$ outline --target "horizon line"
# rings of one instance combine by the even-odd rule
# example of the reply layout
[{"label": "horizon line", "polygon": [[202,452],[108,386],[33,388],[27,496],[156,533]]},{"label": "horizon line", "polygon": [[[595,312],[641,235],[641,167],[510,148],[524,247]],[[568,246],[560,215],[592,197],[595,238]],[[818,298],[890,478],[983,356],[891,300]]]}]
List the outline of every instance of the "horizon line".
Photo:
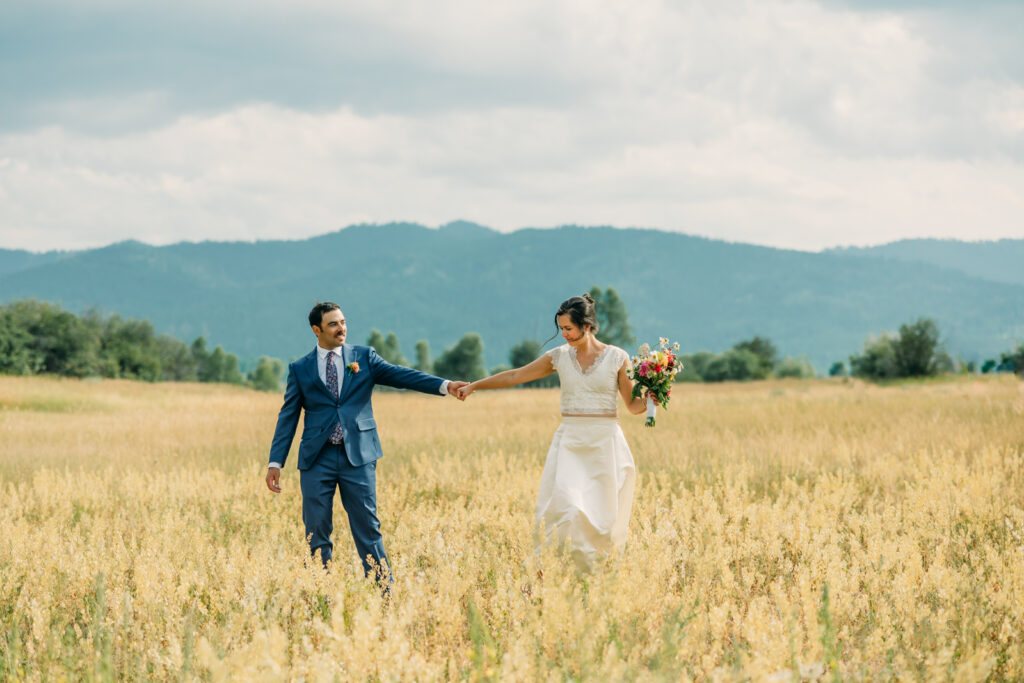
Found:
[{"label": "horizon line", "polygon": [[394,220],[383,222],[369,222],[353,223],[340,228],[299,238],[207,239],[199,241],[189,240],[155,243],[135,238],[129,238],[76,249],[61,249],[39,250],[0,246],[0,251],[21,252],[38,255],[53,254],[72,254],[103,249],[126,244],[138,244],[153,248],[162,248],[183,245],[224,244],[251,244],[285,242],[302,242],[337,234],[353,228],[386,228],[396,226],[408,226],[437,232],[459,226],[485,230],[501,236],[530,230],[543,231],[577,228],[584,229],[607,229],[623,231],[658,232],[714,242],[812,254],[821,254],[833,251],[868,249],[904,242],[925,242],[932,241],[968,244],[995,244],[1008,241],[1024,241],[1024,237],[1017,238],[981,239],[973,240],[951,237],[918,237],[902,238],[884,242],[857,244],[838,244],[818,249],[803,249],[777,246],[773,244],[736,240],[656,227],[601,225],[590,225],[567,223],[551,226],[523,226],[509,230],[501,230],[479,223],[463,219],[455,219],[442,224],[432,225],[410,221]]}]

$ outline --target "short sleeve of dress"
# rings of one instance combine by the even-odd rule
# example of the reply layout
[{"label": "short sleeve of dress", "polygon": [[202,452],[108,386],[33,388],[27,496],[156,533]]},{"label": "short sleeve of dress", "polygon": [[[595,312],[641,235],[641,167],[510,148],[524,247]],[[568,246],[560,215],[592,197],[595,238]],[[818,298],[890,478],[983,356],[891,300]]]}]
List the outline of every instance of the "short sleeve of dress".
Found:
[{"label": "short sleeve of dress", "polygon": [[616,371],[620,368],[625,364],[628,370],[630,363],[630,355],[623,348],[616,347],[616,355],[615,359],[616,363]]},{"label": "short sleeve of dress", "polygon": [[551,361],[552,366],[557,372],[560,366],[560,362],[562,355],[563,347],[559,346],[551,349],[544,354],[549,356]]}]

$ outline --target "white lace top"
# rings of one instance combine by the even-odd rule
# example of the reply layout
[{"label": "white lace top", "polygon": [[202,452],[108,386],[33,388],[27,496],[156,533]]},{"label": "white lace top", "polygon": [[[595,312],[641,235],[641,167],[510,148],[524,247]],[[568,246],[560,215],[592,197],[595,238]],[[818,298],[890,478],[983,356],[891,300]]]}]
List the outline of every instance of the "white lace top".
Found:
[{"label": "white lace top", "polygon": [[608,345],[600,352],[592,364],[584,371],[577,360],[576,349],[568,344],[564,344],[547,352],[554,368],[558,372],[561,386],[561,413],[569,415],[616,415],[618,399],[618,371],[629,358],[627,352],[616,346]]}]

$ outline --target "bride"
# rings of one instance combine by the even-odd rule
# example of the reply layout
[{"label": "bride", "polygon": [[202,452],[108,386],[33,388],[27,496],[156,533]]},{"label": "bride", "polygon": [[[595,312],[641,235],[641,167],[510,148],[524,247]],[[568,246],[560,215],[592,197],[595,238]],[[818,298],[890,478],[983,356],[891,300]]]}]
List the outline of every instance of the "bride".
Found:
[{"label": "bride", "polygon": [[633,383],[628,377],[629,355],[623,349],[598,341],[595,336],[598,329],[593,300],[589,294],[563,301],[556,314],[555,322],[566,343],[545,353],[528,365],[499,373],[464,386],[459,391],[459,398],[464,399],[477,390],[504,388],[524,383],[558,372],[561,386],[561,423],[554,435],[543,470],[537,503],[536,524],[545,531],[546,538],[560,544],[568,542],[574,559],[581,569],[591,569],[595,563],[614,552],[620,553],[624,547],[635,482],[635,467],[631,452],[617,421],[617,393],[621,395],[630,413],[637,414],[645,411],[645,398],[631,399]]}]

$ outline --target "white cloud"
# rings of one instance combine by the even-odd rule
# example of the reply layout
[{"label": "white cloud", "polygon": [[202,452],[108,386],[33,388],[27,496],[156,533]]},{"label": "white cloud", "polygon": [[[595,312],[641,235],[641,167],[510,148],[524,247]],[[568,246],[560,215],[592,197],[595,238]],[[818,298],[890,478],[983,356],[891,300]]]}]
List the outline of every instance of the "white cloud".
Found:
[{"label": "white cloud", "polygon": [[[368,107],[359,92],[332,106],[261,104],[249,94],[212,111],[206,105],[143,127],[122,123],[150,119],[155,109],[182,106],[183,94],[153,88],[131,92],[121,101],[108,94],[49,103],[53,124],[0,133],[0,246],[39,248],[92,246],[130,237],[160,243],[182,240],[302,237],[362,221],[410,220],[434,225],[462,217],[502,229],[569,223],[659,227],[730,239],[807,249],[925,235],[967,238],[1024,237],[1024,87],[1000,70],[948,75],[942,22],[897,12],[865,13],[807,2],[774,0],[667,4],[653,0],[614,4],[521,2],[490,6],[453,0],[426,5],[386,2],[301,4],[289,26],[302,26],[319,16],[323,29],[308,37],[314,54],[333,55],[327,36],[332,25],[357,26],[376,63],[388,63],[379,86],[395,90]],[[402,68],[427,80],[415,86],[419,103],[402,106]],[[282,14],[276,3],[248,4],[252,23]],[[108,125],[71,125],[94,116]],[[456,91],[481,86],[483,95]],[[284,43],[298,39],[285,29]]]}]

